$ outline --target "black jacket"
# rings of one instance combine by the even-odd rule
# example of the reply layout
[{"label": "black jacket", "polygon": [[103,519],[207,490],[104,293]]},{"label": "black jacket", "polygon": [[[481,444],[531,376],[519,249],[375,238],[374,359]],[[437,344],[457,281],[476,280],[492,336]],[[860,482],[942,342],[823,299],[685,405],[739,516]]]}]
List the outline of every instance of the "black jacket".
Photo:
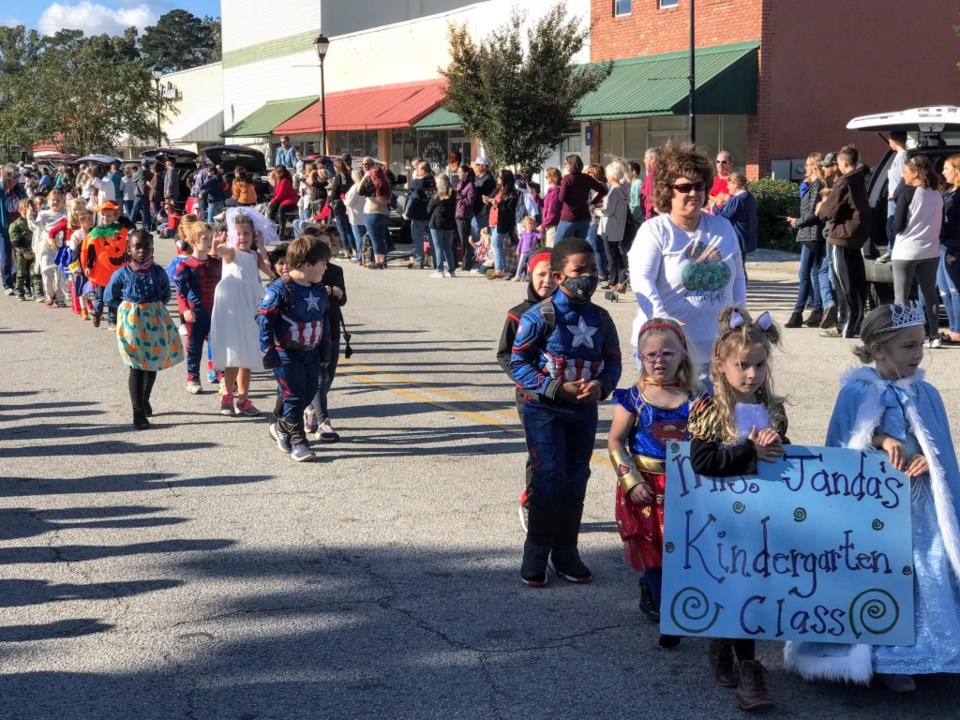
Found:
[{"label": "black jacket", "polygon": [[809,184],[801,198],[800,205],[800,213],[796,224],[797,234],[796,241],[807,244],[809,250],[821,257],[824,253],[824,243],[822,233],[823,223],[816,214],[816,206],[820,199],[820,195],[823,185],[820,180],[815,180]]},{"label": "black jacket", "polygon": [[323,286],[338,287],[343,292],[342,298],[338,299],[332,295],[328,295],[328,315],[332,342],[339,342],[341,332],[342,312],[341,308],[346,304],[347,300],[343,269],[338,265],[328,261],[327,268],[322,279]]},{"label": "black jacket", "polygon": [[513,345],[520,320],[526,311],[546,298],[537,295],[531,282],[527,282],[527,296],[525,301],[515,306],[508,311],[497,350],[497,361],[503,371],[512,378],[509,368]]},{"label": "black jacket", "polygon": [[427,212],[429,216],[429,228],[441,230],[456,230],[456,196],[452,195],[445,200],[441,200],[438,195],[434,195],[430,200],[427,207]]},{"label": "black jacket", "polygon": [[840,177],[836,180],[830,193],[821,206],[818,214],[821,220],[829,223],[828,234],[828,242],[832,245],[860,251],[870,234],[870,209],[866,189],[866,170],[861,166]]}]

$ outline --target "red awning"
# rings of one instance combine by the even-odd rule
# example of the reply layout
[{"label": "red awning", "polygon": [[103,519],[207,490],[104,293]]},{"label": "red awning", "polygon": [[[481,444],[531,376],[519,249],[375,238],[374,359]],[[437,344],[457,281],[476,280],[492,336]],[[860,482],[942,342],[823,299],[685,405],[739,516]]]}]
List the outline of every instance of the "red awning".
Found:
[{"label": "red awning", "polygon": [[[326,94],[326,123],[328,131],[369,130],[411,127],[415,123],[440,106],[445,92],[446,79],[372,87]],[[319,100],[272,130],[276,136],[321,133],[320,104]]]}]

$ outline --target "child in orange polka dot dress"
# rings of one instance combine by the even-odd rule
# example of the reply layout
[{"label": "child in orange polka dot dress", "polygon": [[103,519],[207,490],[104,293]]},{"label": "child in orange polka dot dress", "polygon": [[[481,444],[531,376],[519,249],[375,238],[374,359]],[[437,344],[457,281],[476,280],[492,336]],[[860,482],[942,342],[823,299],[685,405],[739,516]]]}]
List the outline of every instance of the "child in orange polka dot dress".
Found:
[{"label": "child in orange polka dot dress", "polygon": [[184,353],[179,334],[166,309],[171,293],[169,278],[163,268],[153,263],[153,238],[147,231],[137,230],[129,234],[127,251],[128,263],[114,273],[105,290],[104,297],[106,305],[117,309],[117,339],[122,361],[130,370],[128,382],[133,412],[133,424],[138,431],[149,427],[148,417],[153,414],[149,399],[158,371],[171,367],[183,361]]}]

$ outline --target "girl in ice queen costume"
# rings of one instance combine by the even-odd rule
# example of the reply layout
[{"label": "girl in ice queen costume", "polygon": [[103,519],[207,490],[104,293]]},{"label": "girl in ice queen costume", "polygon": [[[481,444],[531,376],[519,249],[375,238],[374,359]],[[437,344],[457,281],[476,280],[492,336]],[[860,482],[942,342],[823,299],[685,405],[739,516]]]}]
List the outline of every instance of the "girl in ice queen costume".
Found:
[{"label": "girl in ice queen costume", "polygon": [[832,645],[810,642],[789,642],[785,648],[785,665],[808,679],[820,678],[866,683],[875,675],[890,691],[909,692],[916,688],[912,675],[939,673],[960,673],[960,539],[957,517],[957,499],[960,495],[960,472],[944,405],[938,391],[924,380],[924,371],[918,368],[923,356],[925,309],[916,303],[883,305],[870,312],[863,322],[860,336],[863,344],[853,351],[867,367],[853,369],[841,379],[841,387],[828,430],[826,445],[865,451],[882,451],[910,480],[914,582],[915,644],[911,646]]},{"label": "girl in ice queen costume", "polygon": [[214,367],[224,370],[224,388],[220,398],[220,413],[226,415],[257,416],[259,412],[249,399],[251,368],[262,368],[258,326],[254,320],[264,291],[259,275],[260,268],[269,275],[271,268],[265,245],[278,242],[279,238],[273,225],[257,212],[244,209],[230,208],[226,212],[227,234],[219,233],[214,240],[214,254],[222,259],[223,265],[221,280],[217,285],[211,319],[211,332]]}]

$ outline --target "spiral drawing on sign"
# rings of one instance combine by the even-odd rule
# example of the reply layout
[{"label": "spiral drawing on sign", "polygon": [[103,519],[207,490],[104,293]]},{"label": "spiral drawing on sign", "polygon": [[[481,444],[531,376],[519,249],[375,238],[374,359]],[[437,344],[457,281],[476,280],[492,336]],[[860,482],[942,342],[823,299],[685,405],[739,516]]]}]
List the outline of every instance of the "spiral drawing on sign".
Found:
[{"label": "spiral drawing on sign", "polygon": [[849,610],[851,629],[858,639],[865,633],[877,636],[883,635],[891,631],[899,620],[900,608],[895,598],[885,590],[874,588],[862,592],[853,598]]},{"label": "spiral drawing on sign", "polygon": [[744,503],[740,502],[741,501],[736,501],[733,505],[733,511],[738,514],[742,513],[746,510]]},{"label": "spiral drawing on sign", "polygon": [[873,520],[871,524],[871,528],[876,531],[881,531],[884,527],[884,523],[878,518]]},{"label": "spiral drawing on sign", "polygon": [[664,549],[667,553],[671,553],[674,551],[675,547],[673,543],[671,542],[666,542],[664,545]]},{"label": "spiral drawing on sign", "polygon": [[713,626],[719,617],[722,606],[715,602],[712,609],[709,600],[704,592],[694,587],[686,587],[677,592],[672,601],[670,609],[671,619],[676,626],[686,632],[693,634],[703,633]]},{"label": "spiral drawing on sign", "polygon": [[793,517],[796,522],[802,522],[806,520],[807,516],[806,510],[802,507],[799,507],[794,510]]}]

